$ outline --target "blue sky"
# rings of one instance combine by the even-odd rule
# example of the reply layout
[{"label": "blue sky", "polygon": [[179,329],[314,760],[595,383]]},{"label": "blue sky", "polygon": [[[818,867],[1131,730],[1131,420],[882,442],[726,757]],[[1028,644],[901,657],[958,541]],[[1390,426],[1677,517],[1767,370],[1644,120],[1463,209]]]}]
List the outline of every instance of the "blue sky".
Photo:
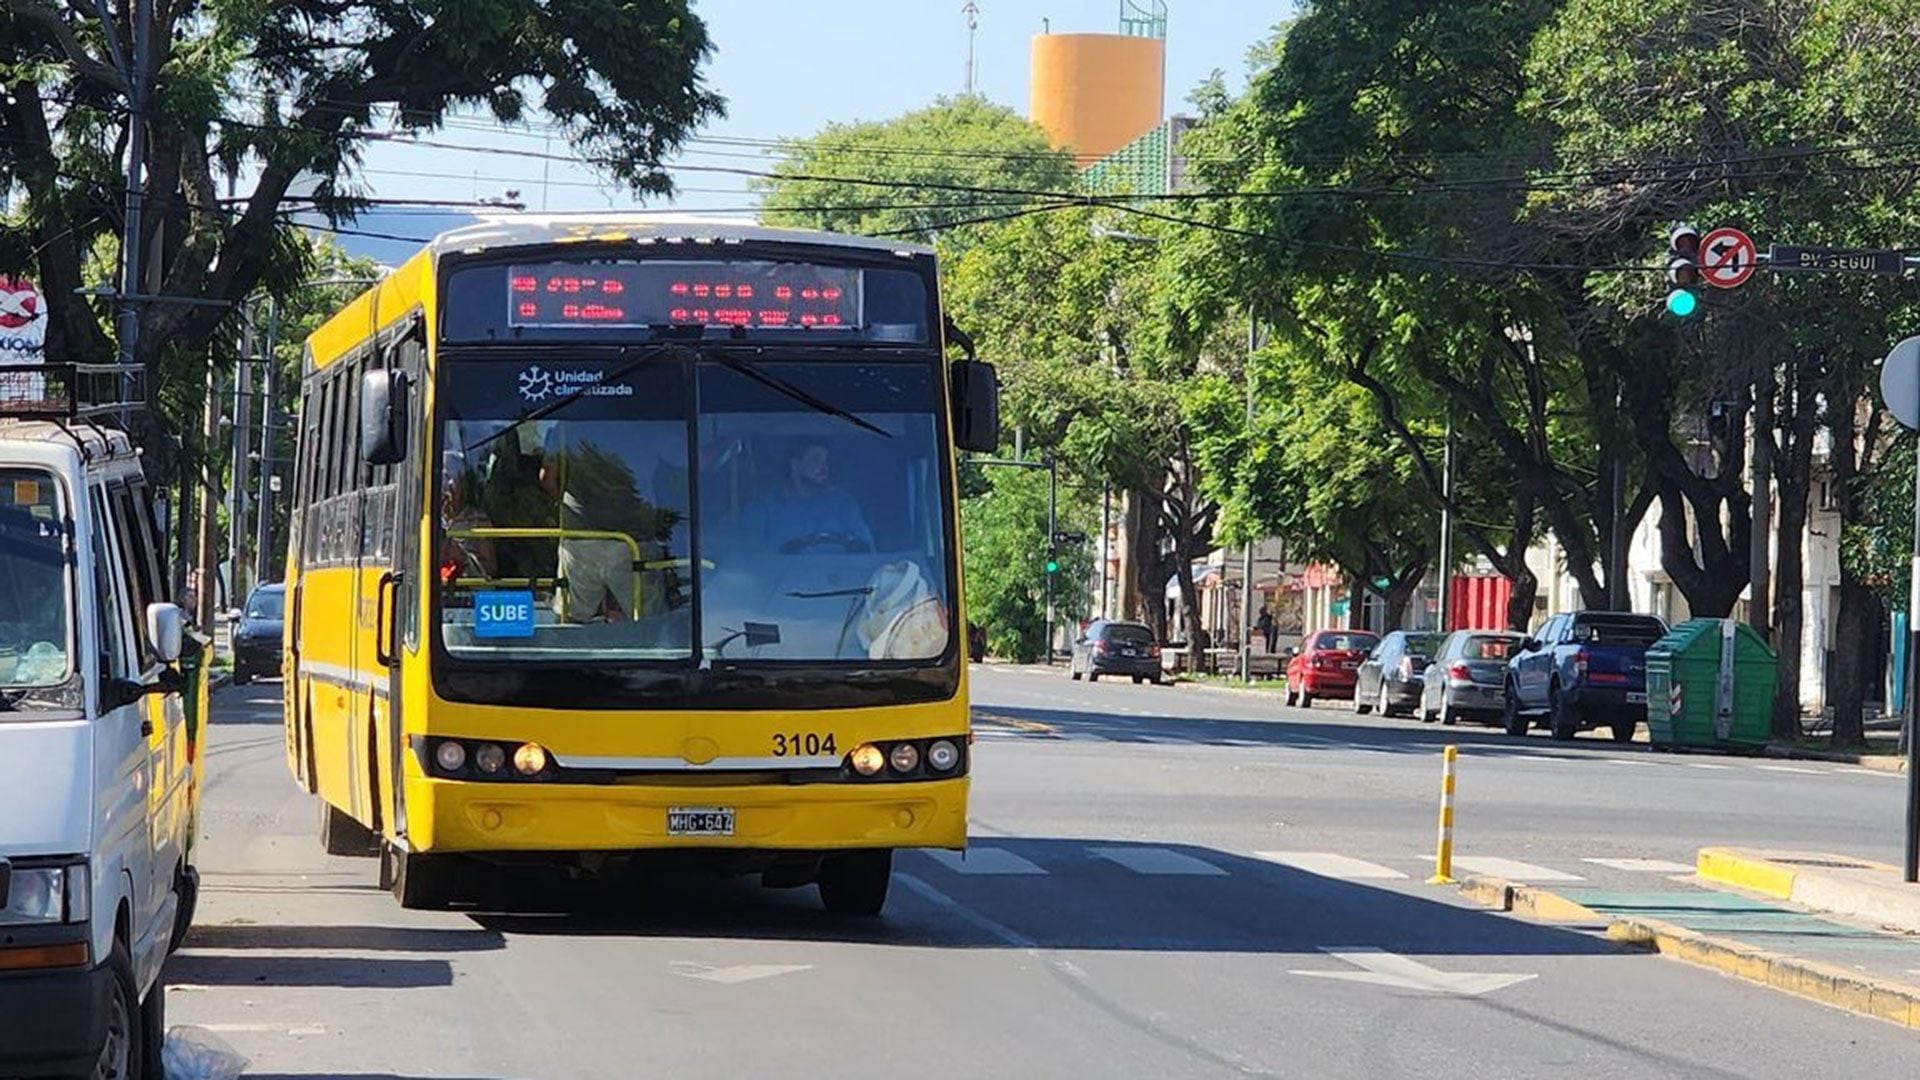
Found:
[{"label": "blue sky", "polygon": [[[729,115],[699,131],[697,139],[769,139],[810,134],[830,122],[883,119],[924,105],[962,88],[967,39],[959,0],[694,0],[717,48],[706,72],[709,84],[729,100]],[[581,210],[636,206],[632,197],[602,182],[593,170],[513,154],[567,152],[564,144],[533,131],[508,132],[476,119],[457,121],[434,139],[507,152],[486,154],[377,144],[369,149],[362,179],[379,197],[457,199],[498,196],[512,187],[532,209]],[[1290,4],[1248,0],[1169,0],[1166,111],[1179,111],[1188,92],[1215,69],[1222,69],[1235,90],[1243,83],[1246,51],[1290,11]],[[1026,113],[1030,40],[1047,18],[1054,32],[1115,32],[1121,0],[980,0],[976,86],[983,95]],[[706,211],[749,207],[743,179],[684,171],[675,178],[684,190],[674,205]],[[767,159],[757,148],[696,140],[681,163],[764,168]],[[406,224],[383,214],[382,228]]]}]

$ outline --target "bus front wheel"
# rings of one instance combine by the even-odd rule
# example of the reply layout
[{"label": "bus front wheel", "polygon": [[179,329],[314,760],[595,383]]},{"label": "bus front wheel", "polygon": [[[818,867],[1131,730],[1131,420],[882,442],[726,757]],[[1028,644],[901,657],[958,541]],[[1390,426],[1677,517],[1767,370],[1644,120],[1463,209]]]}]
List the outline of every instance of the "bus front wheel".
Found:
[{"label": "bus front wheel", "polygon": [[821,862],[817,886],[823,903],[829,913],[841,916],[869,917],[878,915],[884,906],[890,884],[892,860],[891,849],[852,852],[828,857]]},{"label": "bus front wheel", "polygon": [[383,857],[382,877],[387,880],[394,896],[403,908],[415,910],[445,910],[452,900],[457,869],[454,856],[413,853],[388,846]]}]

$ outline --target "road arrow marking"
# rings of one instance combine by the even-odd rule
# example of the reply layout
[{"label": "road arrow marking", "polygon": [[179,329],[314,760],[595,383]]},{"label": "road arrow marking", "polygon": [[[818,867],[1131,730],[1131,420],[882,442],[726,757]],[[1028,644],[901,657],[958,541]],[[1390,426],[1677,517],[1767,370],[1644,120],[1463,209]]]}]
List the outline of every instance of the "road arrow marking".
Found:
[{"label": "road arrow marking", "polygon": [[1536,974],[1472,973],[1447,973],[1410,958],[1371,947],[1322,948],[1321,952],[1363,970],[1355,971],[1291,970],[1290,974],[1372,984],[1396,988],[1468,996],[1478,996],[1536,978]]},{"label": "road arrow marking", "polygon": [[775,977],[811,969],[812,965],[740,965],[725,967],[718,967],[690,961],[676,961],[673,965],[675,975],[729,985]]}]

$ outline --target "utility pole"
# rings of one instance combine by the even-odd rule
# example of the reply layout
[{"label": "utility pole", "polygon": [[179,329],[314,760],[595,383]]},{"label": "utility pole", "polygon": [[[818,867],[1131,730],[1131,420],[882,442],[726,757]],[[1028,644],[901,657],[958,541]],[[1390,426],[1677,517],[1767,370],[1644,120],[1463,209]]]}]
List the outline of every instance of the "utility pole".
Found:
[{"label": "utility pole", "polygon": [[962,12],[965,17],[968,34],[967,53],[963,89],[963,93],[970,96],[975,93],[975,41],[977,33],[979,6],[975,0],[968,0],[963,4]]},{"label": "utility pole", "polygon": [[198,581],[195,595],[196,623],[203,633],[213,633],[215,614],[215,519],[217,507],[216,486],[217,472],[213,467],[214,458],[211,452],[218,435],[220,377],[217,366],[209,356],[201,430],[201,479],[198,496],[196,553],[194,563]]},{"label": "utility pole", "polygon": [[1750,542],[1750,593],[1748,619],[1750,625],[1766,640],[1771,641],[1770,576],[1771,491],[1773,408],[1772,375],[1770,369],[1762,378],[1754,412],[1751,455],[1752,523]]},{"label": "utility pole", "polygon": [[261,380],[263,388],[260,415],[254,519],[254,583],[265,583],[269,578],[269,555],[272,532],[272,502],[270,484],[273,474],[273,450],[279,412],[277,405],[277,340],[279,328],[279,311],[276,299],[269,298],[266,343]]},{"label": "utility pole", "polygon": [[1443,633],[1449,630],[1453,592],[1452,582],[1454,561],[1453,528],[1455,442],[1450,412],[1446,421],[1442,471],[1442,496],[1439,567],[1438,630]]},{"label": "utility pole", "polygon": [[[1047,535],[1050,553],[1057,547],[1056,535],[1057,529],[1057,470],[1054,456],[1050,450],[1045,457],[1048,481]],[[1050,667],[1054,659],[1055,620],[1055,608],[1053,592],[1054,573],[1048,572],[1045,576],[1046,624],[1045,662]]]},{"label": "utility pole", "polygon": [[232,421],[230,433],[230,481],[228,493],[228,594],[230,603],[237,606],[243,601],[248,567],[245,553],[249,540],[246,524],[246,506],[249,497],[248,466],[248,438],[250,427],[251,369],[257,341],[251,318],[243,319],[241,354],[235,366]]},{"label": "utility pole", "polygon": [[1098,549],[1100,561],[1100,597],[1098,609],[1101,618],[1110,618],[1109,584],[1109,561],[1112,556],[1112,492],[1110,486],[1103,486],[1101,532],[1101,541]]},{"label": "utility pole", "polygon": [[[124,67],[128,83],[129,122],[123,230],[121,240],[121,273],[119,304],[119,364],[130,369],[137,363],[136,350],[140,326],[139,299],[144,293],[143,237],[144,170],[147,153],[147,113],[149,104],[153,0],[133,0],[132,62]],[[117,40],[106,0],[96,0],[109,42]],[[130,370],[121,375],[122,401],[129,401],[134,395],[135,384]],[[120,418],[123,428],[128,422],[128,408],[121,409]]]},{"label": "utility pole", "polygon": [[[1242,572],[1242,588],[1239,625],[1239,676],[1244,683],[1252,683],[1251,662],[1251,636],[1253,621],[1251,609],[1254,595],[1254,544],[1250,536],[1243,544]],[[1258,347],[1258,324],[1250,309],[1246,365],[1244,373],[1245,391],[1245,415],[1248,455],[1253,453],[1255,406],[1253,359]]]}]

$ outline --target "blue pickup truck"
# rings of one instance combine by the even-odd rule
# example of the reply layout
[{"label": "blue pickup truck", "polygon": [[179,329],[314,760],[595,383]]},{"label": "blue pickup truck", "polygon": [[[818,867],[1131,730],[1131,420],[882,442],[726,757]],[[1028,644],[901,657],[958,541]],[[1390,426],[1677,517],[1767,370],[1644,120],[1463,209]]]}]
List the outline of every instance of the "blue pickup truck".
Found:
[{"label": "blue pickup truck", "polygon": [[1555,739],[1570,740],[1585,728],[1608,726],[1616,742],[1629,742],[1646,712],[1645,650],[1667,632],[1663,621],[1652,616],[1610,612],[1579,612],[1553,616],[1509,658],[1505,689],[1505,728],[1509,735],[1524,735],[1536,720],[1549,728]]}]

